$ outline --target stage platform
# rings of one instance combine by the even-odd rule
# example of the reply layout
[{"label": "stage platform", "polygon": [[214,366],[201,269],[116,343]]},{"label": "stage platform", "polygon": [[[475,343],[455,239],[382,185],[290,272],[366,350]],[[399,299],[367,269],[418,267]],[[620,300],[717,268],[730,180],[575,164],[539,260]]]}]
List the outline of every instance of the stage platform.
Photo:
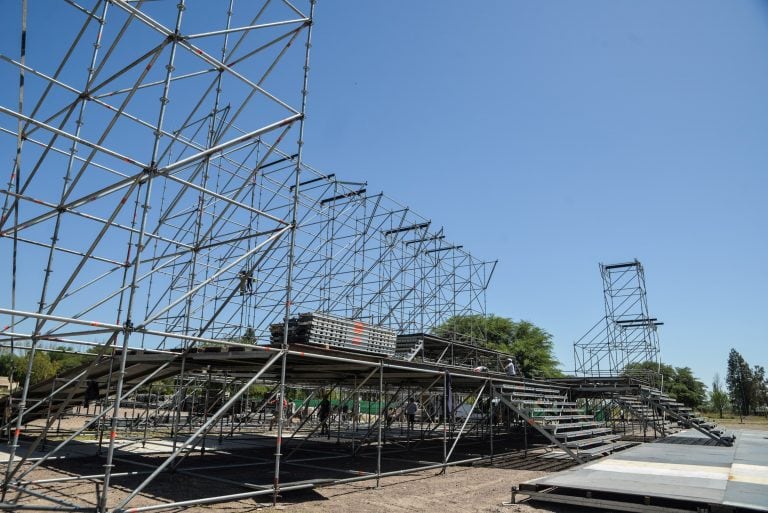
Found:
[{"label": "stage platform", "polygon": [[653,511],[670,512],[693,511],[731,512],[744,511],[768,511],[768,432],[752,431],[735,431],[736,443],[731,447],[708,445],[699,432],[686,430],[658,442],[645,444],[613,455],[606,458],[521,484],[517,490],[513,490],[513,498],[528,496],[533,500],[569,504],[620,511]]}]

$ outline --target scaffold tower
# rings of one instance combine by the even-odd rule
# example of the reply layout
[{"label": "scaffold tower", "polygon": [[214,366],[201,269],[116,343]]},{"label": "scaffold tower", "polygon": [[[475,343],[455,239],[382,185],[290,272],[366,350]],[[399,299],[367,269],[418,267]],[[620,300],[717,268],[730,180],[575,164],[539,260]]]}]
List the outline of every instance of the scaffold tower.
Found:
[{"label": "scaffold tower", "polygon": [[663,324],[649,314],[647,301],[644,271],[642,264],[636,259],[630,262],[610,264],[600,264],[600,271],[603,283],[605,316],[574,344],[575,371],[579,376],[621,376],[628,365],[646,362],[653,362],[659,365],[659,340],[657,327]]},{"label": "scaffold tower", "polygon": [[[167,345],[174,334],[217,339],[235,338],[246,331],[266,343],[269,324],[289,310],[329,312],[406,332],[420,331],[455,315],[481,312],[494,263],[481,261],[447,239],[443,229],[380,192],[369,192],[366,182],[352,182],[312,168],[302,158],[304,112],[308,77],[312,3],[266,2],[262,4],[148,3],[96,1],[90,9],[71,3],[56,7],[56,17],[43,15],[36,4],[7,16],[8,31],[26,42],[1,54],[7,72],[17,72],[19,88],[4,87],[1,108],[2,153],[11,156],[7,185],[1,192],[0,242],[5,263],[2,275],[5,344],[51,339],[84,344],[110,331],[90,322],[132,326],[131,346]],[[22,26],[10,27],[14,14]],[[86,321],[87,330],[70,326]]]},{"label": "scaffold tower", "polygon": [[[201,381],[205,368],[190,378],[185,358],[194,351],[216,345],[246,343],[268,349],[271,325],[305,312],[323,312],[404,333],[426,332],[455,315],[485,315],[485,294],[496,262],[480,260],[448,238],[443,228],[361,181],[350,181],[308,165],[303,151],[315,1],[214,2],[183,0],[168,2],[115,0],[45,3],[21,1],[4,6],[0,58],[4,79],[0,91],[0,154],[6,156],[0,204],[0,351],[27,357],[23,383],[13,383],[6,418],[11,450],[4,477],[3,502],[11,482],[17,484],[25,459],[16,457],[23,425],[41,403],[28,400],[36,353],[60,351],[97,355],[93,367],[116,363],[101,380],[102,413],[92,420],[108,432],[98,511],[107,511],[117,435],[128,396],[168,373],[169,363],[160,363],[145,377],[131,383],[129,353],[146,352],[184,362],[176,374],[176,412],[187,405],[190,379]],[[276,397],[285,398],[287,339],[277,355],[239,381],[238,398],[274,364],[278,369]],[[55,384],[48,401],[71,385],[85,386],[86,370],[71,381]],[[221,418],[233,404],[227,403],[205,420]],[[277,484],[281,457],[279,433],[275,469]],[[233,377],[215,378],[232,386]]]}]

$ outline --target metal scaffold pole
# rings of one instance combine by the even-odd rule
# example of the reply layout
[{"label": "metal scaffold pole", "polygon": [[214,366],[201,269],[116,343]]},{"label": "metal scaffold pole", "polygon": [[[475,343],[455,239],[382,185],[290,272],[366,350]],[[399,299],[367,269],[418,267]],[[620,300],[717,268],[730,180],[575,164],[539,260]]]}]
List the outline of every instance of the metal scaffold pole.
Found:
[{"label": "metal scaffold pole", "polygon": [[383,363],[380,362],[379,371],[379,382],[378,397],[379,409],[377,423],[377,445],[376,476],[377,476],[376,483],[377,489],[380,485],[382,449],[383,443],[383,425],[386,421],[387,416],[386,407],[387,407],[386,398],[384,395],[384,370]]},{"label": "metal scaffold pole", "polygon": [[[423,345],[416,361],[379,349],[371,333],[407,334],[428,333],[455,315],[485,316],[485,293],[495,263],[479,260],[450,239],[445,229],[360,179],[347,179],[309,165],[305,149],[306,117],[316,1],[136,2],[125,0],[88,0],[44,6],[24,0],[7,5],[7,19],[20,20],[0,46],[0,62],[19,75],[18,103],[15,87],[0,105],[0,147],[11,162],[0,191],[0,285],[11,291],[0,299],[0,349],[11,361],[11,396],[0,399],[9,443],[0,510],[27,509],[34,497],[47,508],[115,512],[125,509],[147,511],[263,495],[276,504],[281,492],[310,486],[286,481],[286,466],[316,469],[312,436],[318,428],[311,410],[320,389],[343,401],[328,421],[336,429],[336,444],[327,444],[368,468],[350,479],[380,478],[411,470],[383,471],[400,435],[412,452],[435,450],[433,465],[443,470],[449,465],[448,434],[454,414],[446,365],[459,362],[453,345],[435,357],[441,367],[432,368]],[[98,483],[98,492],[63,498],[55,489],[39,489],[41,471],[76,447],[104,468],[52,479]],[[299,346],[294,340],[303,313],[356,322],[355,347]],[[244,486],[246,493],[176,498],[134,508],[138,494],[155,495],[154,485],[180,475]],[[388,429],[388,410],[401,411],[405,391],[422,390],[425,403],[441,395],[443,458],[438,422],[426,428]],[[255,453],[243,455],[246,479],[200,472],[200,467],[228,468],[216,461],[236,441]],[[285,439],[290,421],[283,404],[305,392],[298,427]],[[78,362],[42,377],[31,371],[55,356]],[[457,392],[462,406],[485,377],[467,374]],[[274,400],[277,431],[267,430],[264,419]],[[142,475],[140,485],[124,490],[118,478]],[[473,433],[465,422],[450,451]],[[352,421],[342,407],[352,401]],[[133,447],[148,456],[138,463]],[[473,331],[467,343],[482,343]],[[365,419],[363,394],[369,398]]]},{"label": "metal scaffold pole", "polygon": [[282,448],[286,403],[286,372],[289,338],[289,326],[292,310],[293,273],[295,262],[296,237],[301,179],[301,166],[303,151],[304,126],[307,101],[312,27],[312,22],[314,14],[315,1],[311,0],[307,24],[304,65],[304,71],[298,135],[294,185],[293,186],[293,200],[286,280],[285,305],[283,329],[281,368],[277,407],[278,418],[275,457],[273,506],[277,503],[280,488],[280,466],[282,455]]},{"label": "metal scaffold pole", "polygon": [[[163,127],[167,102],[175,60],[177,45],[177,41],[171,41],[169,55],[163,86],[163,92],[160,101],[161,105],[158,116],[153,147],[149,162],[151,167],[145,170],[146,178],[137,182],[138,188],[137,197],[144,186],[144,197],[141,205],[140,226],[136,241],[136,251],[132,268],[131,285],[128,292],[128,298],[125,321],[125,329],[115,392],[115,403],[112,415],[108,450],[105,465],[105,472],[99,508],[100,513],[107,513],[111,473],[114,466],[113,463],[123,387],[124,383],[129,341],[133,329],[132,316],[135,300],[137,279],[139,274],[140,257],[145,245],[144,239],[151,202],[153,175],[160,149],[160,135]],[[180,33],[185,3],[181,0],[177,5],[177,13],[175,27],[175,32]],[[160,50],[152,57],[144,72],[148,73],[155,61],[160,57]],[[134,86],[134,90],[143,82],[145,75],[141,74]]]}]

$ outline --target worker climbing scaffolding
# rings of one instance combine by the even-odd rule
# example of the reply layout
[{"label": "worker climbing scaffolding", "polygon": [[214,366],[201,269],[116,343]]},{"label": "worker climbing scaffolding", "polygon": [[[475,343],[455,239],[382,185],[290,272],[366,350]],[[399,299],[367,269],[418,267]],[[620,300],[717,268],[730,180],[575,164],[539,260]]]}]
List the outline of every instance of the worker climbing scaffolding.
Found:
[{"label": "worker climbing scaffolding", "polygon": [[253,292],[253,284],[255,280],[251,269],[244,269],[238,274],[239,282],[239,286],[240,294],[243,295],[249,294]]}]

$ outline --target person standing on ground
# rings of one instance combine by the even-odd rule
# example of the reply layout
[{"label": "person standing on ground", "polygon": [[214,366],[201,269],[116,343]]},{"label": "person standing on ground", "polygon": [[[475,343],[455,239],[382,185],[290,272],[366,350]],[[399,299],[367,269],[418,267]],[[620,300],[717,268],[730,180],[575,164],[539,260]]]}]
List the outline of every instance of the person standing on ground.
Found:
[{"label": "person standing on ground", "polygon": [[352,411],[352,416],[353,422],[361,422],[361,403],[360,396],[361,395],[357,394],[354,399]]},{"label": "person standing on ground", "polygon": [[330,430],[328,425],[328,421],[330,414],[330,401],[326,395],[321,402],[318,408],[318,418],[321,424],[321,436],[326,434],[330,440]]},{"label": "person standing on ground", "polygon": [[[279,401],[278,402],[277,398],[273,400],[274,404],[274,408],[272,417],[270,423],[269,430],[272,431],[279,420],[280,411],[279,413],[278,405]],[[287,400],[283,398],[282,407],[283,413],[286,411],[288,404]],[[283,420],[285,421],[287,417],[283,415]]]},{"label": "person standing on ground", "polygon": [[408,403],[405,408],[407,423],[408,430],[413,430],[415,421],[415,416],[418,409],[418,406],[413,397],[408,398]]},{"label": "person standing on ground", "polygon": [[345,403],[342,408],[341,413],[341,418],[342,422],[346,422],[348,419],[349,408],[348,404]]}]

